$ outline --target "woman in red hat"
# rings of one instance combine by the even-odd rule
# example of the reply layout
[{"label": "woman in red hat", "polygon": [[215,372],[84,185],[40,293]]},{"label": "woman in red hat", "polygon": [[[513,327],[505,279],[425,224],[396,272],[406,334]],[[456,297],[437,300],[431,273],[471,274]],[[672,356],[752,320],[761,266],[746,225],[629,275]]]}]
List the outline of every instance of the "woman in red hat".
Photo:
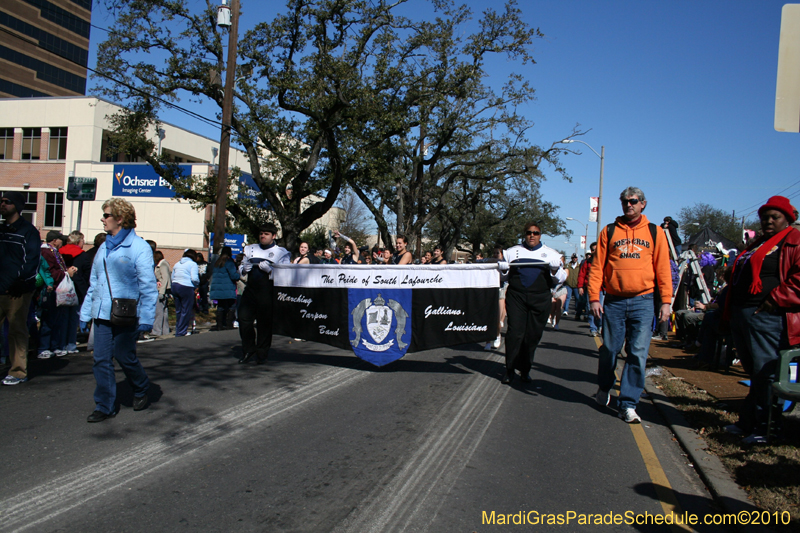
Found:
[{"label": "woman in red hat", "polygon": [[733,341],[740,359],[751,377],[751,388],[742,408],[738,422],[725,428],[728,432],[750,436],[745,438],[746,443],[766,442],[769,390],[774,379],[780,350],[800,343],[800,273],[800,232],[790,226],[796,219],[793,207],[786,197],[774,196],[758,210],[763,234],[753,242],[734,261],[726,315],[730,320]]}]

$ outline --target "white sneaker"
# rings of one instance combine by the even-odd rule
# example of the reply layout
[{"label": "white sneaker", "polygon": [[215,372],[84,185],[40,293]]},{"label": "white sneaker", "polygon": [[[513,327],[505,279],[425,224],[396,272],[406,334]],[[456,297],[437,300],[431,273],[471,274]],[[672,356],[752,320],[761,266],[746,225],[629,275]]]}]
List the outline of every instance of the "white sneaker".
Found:
[{"label": "white sneaker", "polygon": [[562,316],[568,316],[568,311],[564,311],[562,314]]},{"label": "white sneaker", "polygon": [[68,354],[66,350],[56,350],[52,353],[56,356],[54,357],[62,357]]},{"label": "white sneaker", "polygon": [[239,327],[239,325],[238,321],[234,321],[233,326],[234,329],[238,329]]},{"label": "white sneaker", "polygon": [[38,359],[49,359],[53,356],[53,352],[52,352],[48,350],[44,350],[37,355]]},{"label": "white sneaker", "polygon": [[501,335],[498,335],[498,336],[492,344],[493,348],[497,349],[498,348],[501,346],[502,338],[501,340]]},{"label": "white sneaker", "polygon": [[603,391],[599,387],[595,399],[598,404],[602,406],[608,406],[610,401],[610,391]]},{"label": "white sneaker", "polygon": [[632,423],[641,423],[641,419],[636,412],[634,408],[624,408],[619,411],[618,417],[623,420],[627,423],[631,424]]}]

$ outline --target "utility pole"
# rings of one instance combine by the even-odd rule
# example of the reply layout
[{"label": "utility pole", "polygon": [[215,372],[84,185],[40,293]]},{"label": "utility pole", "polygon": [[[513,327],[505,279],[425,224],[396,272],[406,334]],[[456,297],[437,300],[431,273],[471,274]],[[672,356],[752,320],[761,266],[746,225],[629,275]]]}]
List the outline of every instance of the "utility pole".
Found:
[{"label": "utility pole", "polygon": [[229,33],[229,42],[226,66],[226,77],[224,89],[223,102],[222,124],[217,177],[218,181],[218,187],[216,203],[214,228],[215,236],[213,248],[214,253],[218,254],[224,245],[224,241],[226,221],[226,204],[229,192],[229,177],[228,172],[231,130],[233,97],[236,69],[236,61],[238,41],[238,25],[240,4],[239,0],[231,0],[231,15]]}]

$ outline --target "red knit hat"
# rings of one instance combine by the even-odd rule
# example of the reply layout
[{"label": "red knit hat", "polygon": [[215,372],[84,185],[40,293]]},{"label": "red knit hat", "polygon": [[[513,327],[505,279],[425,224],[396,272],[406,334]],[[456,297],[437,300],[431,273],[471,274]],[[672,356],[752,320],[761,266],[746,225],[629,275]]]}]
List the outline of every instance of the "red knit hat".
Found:
[{"label": "red knit hat", "polygon": [[758,211],[759,216],[761,216],[762,212],[766,210],[772,209],[780,211],[785,215],[790,224],[795,222],[796,218],[794,212],[794,208],[791,204],[788,198],[781,196],[772,196],[767,202],[767,203],[761,206]]}]

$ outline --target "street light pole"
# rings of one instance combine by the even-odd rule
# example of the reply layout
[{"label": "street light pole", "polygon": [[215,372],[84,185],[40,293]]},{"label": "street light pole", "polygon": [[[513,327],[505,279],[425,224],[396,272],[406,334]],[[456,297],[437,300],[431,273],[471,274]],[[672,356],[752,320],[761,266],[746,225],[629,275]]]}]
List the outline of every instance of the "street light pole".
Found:
[{"label": "street light pole", "polygon": [[[602,210],[603,182],[604,174],[604,144],[601,148],[601,152],[599,153],[595,150],[587,143],[581,140],[575,139],[565,139],[560,142],[566,144],[577,142],[585,145],[596,155],[600,158],[600,166],[599,189],[598,199],[597,220],[597,240],[599,240],[599,235],[602,228],[601,214]],[[587,240],[588,238],[588,230],[587,232]]]},{"label": "street light pole", "polygon": [[[588,246],[588,223],[583,223],[581,220],[575,219],[571,217],[566,217],[566,220],[569,220],[577,222],[583,226],[584,226],[585,231],[584,240],[585,238],[584,249],[584,253]],[[577,249],[576,252],[577,254]]]},{"label": "street light pole", "polygon": [[219,253],[224,243],[226,215],[226,204],[229,192],[229,178],[228,174],[232,113],[233,95],[234,89],[238,40],[239,0],[232,0],[228,51],[226,66],[226,78],[223,99],[222,122],[218,169],[217,173],[218,185],[215,213],[215,221],[214,228],[215,236],[213,248],[215,253]]}]

